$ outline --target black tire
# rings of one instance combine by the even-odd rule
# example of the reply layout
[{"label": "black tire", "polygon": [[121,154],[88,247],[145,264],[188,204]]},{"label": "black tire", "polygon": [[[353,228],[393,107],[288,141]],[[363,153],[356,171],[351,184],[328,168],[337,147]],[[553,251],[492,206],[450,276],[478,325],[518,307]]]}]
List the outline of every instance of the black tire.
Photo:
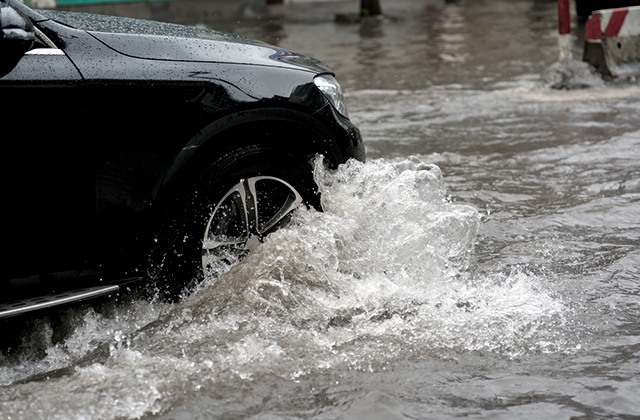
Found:
[{"label": "black tire", "polygon": [[161,230],[151,251],[149,269],[150,275],[162,297],[172,300],[203,279],[206,271],[213,273],[223,265],[233,264],[242,259],[270,233],[284,225],[296,207],[303,204],[309,207],[320,209],[320,200],[313,177],[311,164],[302,157],[294,156],[266,146],[257,145],[244,148],[227,154],[206,168],[176,207],[169,222]]}]

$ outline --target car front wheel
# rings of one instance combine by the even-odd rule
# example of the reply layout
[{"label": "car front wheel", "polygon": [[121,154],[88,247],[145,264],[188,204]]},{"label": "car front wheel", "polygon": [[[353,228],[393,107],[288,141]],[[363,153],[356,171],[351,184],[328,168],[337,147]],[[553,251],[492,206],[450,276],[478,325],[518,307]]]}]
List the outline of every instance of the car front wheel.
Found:
[{"label": "car front wheel", "polygon": [[197,180],[179,209],[162,240],[158,241],[152,253],[152,275],[164,297],[173,297],[187,286],[192,285],[208,275],[214,275],[230,265],[237,263],[262,243],[266,236],[285,225],[295,210],[302,205],[319,209],[320,202],[310,163],[306,159],[264,146],[252,146],[228,154],[209,166]]}]

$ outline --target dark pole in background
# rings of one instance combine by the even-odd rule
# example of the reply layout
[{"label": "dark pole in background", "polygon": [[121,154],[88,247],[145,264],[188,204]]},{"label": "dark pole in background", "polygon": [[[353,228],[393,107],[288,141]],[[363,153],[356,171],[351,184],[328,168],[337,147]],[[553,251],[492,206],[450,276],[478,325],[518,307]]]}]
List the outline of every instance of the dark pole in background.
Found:
[{"label": "dark pole in background", "polygon": [[372,16],[381,15],[382,13],[379,0],[361,0],[361,4],[360,13],[361,16]]}]

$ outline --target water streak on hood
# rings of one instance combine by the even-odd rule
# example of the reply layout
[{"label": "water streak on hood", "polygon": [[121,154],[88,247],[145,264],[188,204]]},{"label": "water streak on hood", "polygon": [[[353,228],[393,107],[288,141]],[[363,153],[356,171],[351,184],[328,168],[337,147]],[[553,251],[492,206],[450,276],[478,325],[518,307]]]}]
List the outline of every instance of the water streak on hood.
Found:
[{"label": "water streak on hood", "polygon": [[47,10],[40,10],[42,15],[63,24],[86,31],[111,48],[123,54],[137,58],[176,61],[231,63],[295,68],[320,73],[333,72],[327,65],[314,58],[284,50],[262,42],[235,35],[202,28],[145,20],[120,17]]}]

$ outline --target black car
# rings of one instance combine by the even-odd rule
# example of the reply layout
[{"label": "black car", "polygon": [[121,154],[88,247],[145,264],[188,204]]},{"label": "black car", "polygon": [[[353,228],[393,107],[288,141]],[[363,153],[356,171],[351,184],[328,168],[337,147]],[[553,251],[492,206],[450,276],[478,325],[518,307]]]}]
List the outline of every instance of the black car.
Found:
[{"label": "black car", "polygon": [[116,292],[131,281],[152,282],[170,295],[217,264],[233,262],[257,246],[268,233],[279,227],[299,204],[319,208],[320,203],[310,161],[320,154],[331,168],[353,158],[364,161],[364,150],[359,131],[348,118],[341,90],[328,66],[315,59],[241,37],[193,27],[115,17],[31,9],[16,0],[0,0],[0,132],[3,148],[3,238],[0,318],[58,304]]}]

